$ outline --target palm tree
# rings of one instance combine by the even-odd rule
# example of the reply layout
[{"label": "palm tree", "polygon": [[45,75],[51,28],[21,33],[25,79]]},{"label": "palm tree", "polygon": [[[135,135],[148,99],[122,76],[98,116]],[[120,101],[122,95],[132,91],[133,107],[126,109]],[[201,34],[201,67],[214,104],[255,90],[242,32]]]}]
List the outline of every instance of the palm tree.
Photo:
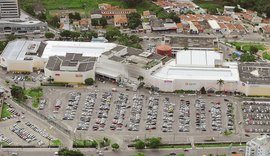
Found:
[{"label": "palm tree", "polygon": [[52,81],[53,81],[55,80],[51,77],[53,76],[49,76],[48,80],[51,85]]},{"label": "palm tree", "polygon": [[136,79],[141,82],[144,80],[144,77],[142,76],[140,76]]},{"label": "palm tree", "polygon": [[221,88],[223,84],[224,86],[224,80],[220,79],[218,80],[217,81],[218,86],[219,84],[219,90],[221,94]]}]

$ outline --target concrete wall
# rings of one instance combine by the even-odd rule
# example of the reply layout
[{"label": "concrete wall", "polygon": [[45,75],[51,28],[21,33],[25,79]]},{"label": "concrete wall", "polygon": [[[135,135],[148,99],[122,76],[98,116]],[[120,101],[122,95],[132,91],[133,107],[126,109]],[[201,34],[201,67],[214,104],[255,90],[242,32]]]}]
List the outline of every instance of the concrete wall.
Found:
[{"label": "concrete wall", "polygon": [[[177,80],[169,79],[165,79],[167,80],[156,78],[157,77],[152,77],[152,81],[149,81],[150,84],[155,86],[159,88],[161,91],[172,92],[176,90],[200,90],[203,86],[207,90],[211,88],[217,91],[219,91],[219,85],[217,84],[217,80],[212,80],[214,81],[208,80],[193,80],[175,79]],[[226,84],[222,85],[221,90],[230,91],[234,91],[238,89],[238,82],[226,82],[224,83]]]},{"label": "concrete wall", "polygon": [[24,60],[10,60],[6,61],[7,72],[8,71],[23,72],[33,72],[33,61],[31,60],[28,61]]},{"label": "concrete wall", "polygon": [[71,83],[84,83],[85,79],[89,78],[93,78],[95,81],[95,70],[91,70],[86,72],[77,72],[61,71],[51,71],[46,68],[44,70],[46,78],[47,77],[51,76],[54,80],[54,82],[58,82]]},{"label": "concrete wall", "polygon": [[239,91],[243,93],[248,96],[270,96],[270,85],[253,84],[248,84],[241,82],[240,81],[239,87]]}]

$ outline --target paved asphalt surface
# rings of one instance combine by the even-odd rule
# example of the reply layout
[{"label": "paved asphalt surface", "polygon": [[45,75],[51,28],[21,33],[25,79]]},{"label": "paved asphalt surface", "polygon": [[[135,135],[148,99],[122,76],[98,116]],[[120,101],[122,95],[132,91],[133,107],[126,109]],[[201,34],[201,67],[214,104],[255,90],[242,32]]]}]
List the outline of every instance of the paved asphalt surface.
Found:
[{"label": "paved asphalt surface", "polygon": [[[232,151],[233,152],[238,152],[240,148],[234,148],[230,149],[228,147],[224,148],[214,148],[200,149],[196,149],[190,150],[186,152],[181,149],[182,150],[176,149],[172,149],[152,150],[145,150],[141,151],[129,149],[129,150],[122,151],[116,152],[110,151],[106,151],[104,152],[104,156],[129,156],[139,152],[145,153],[148,156],[164,156],[171,153],[172,152],[177,153],[175,154],[185,153],[185,156],[201,156],[211,154],[223,154],[230,155]],[[0,154],[4,156],[11,156],[13,152],[14,153],[18,153],[18,156],[37,156],[38,153],[38,156],[53,156],[54,154],[58,149],[0,149]],[[79,149],[87,156],[94,156],[98,155],[95,150],[96,149]]]}]

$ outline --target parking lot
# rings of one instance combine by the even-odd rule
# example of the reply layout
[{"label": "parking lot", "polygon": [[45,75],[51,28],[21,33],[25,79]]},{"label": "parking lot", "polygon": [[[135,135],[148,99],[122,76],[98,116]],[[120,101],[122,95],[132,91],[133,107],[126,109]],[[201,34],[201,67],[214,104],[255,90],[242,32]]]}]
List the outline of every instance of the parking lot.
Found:
[{"label": "parking lot", "polygon": [[[47,95],[50,97],[45,97],[48,101],[48,109],[45,109],[41,112],[51,117],[56,121],[61,121],[63,125],[74,132],[86,135],[91,132],[95,132],[95,134],[104,134],[103,130],[108,134],[126,135],[131,134],[137,135],[144,134],[145,132],[157,135],[175,134],[176,133],[188,135],[203,134],[216,135],[226,130],[235,130],[234,111],[231,107],[233,107],[232,101],[228,100],[230,97],[221,96],[219,97],[212,96],[212,97],[205,96],[189,95],[182,96],[175,94],[169,94],[151,95],[147,92],[141,91],[135,92],[118,89],[116,93],[109,89],[102,89],[98,90],[97,88],[84,89],[76,88],[78,89],[70,88],[69,90],[60,88],[58,89],[53,89],[53,93]],[[75,93],[80,96],[78,101],[72,104],[70,102],[70,97]],[[55,112],[55,105],[58,101],[62,101],[59,111]]]},{"label": "parking lot", "polygon": [[270,116],[269,111],[270,113],[270,102],[268,101],[243,101],[242,107],[244,119],[245,130],[246,132],[259,133],[270,133]]}]

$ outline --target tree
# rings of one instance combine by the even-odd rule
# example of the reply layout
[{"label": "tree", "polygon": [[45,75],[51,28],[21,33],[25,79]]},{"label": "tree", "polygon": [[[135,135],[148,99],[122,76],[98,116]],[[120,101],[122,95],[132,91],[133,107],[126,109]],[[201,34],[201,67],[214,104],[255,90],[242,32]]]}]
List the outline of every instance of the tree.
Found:
[{"label": "tree", "polygon": [[112,150],[118,150],[120,146],[116,143],[115,143],[110,146],[114,149]]},{"label": "tree", "polygon": [[99,20],[99,24],[103,27],[105,27],[107,24],[108,26],[107,19],[104,17],[103,17]]},{"label": "tree", "polygon": [[78,32],[74,32],[72,31],[70,35],[70,38],[71,36],[72,40],[77,39],[79,38],[81,34]]},{"label": "tree", "polygon": [[34,16],[35,16],[34,8],[33,5],[26,5],[24,9],[25,11],[26,12],[31,15]]},{"label": "tree", "polygon": [[171,19],[176,23],[180,23],[181,21],[178,15],[174,12],[170,12],[169,15],[170,20]]},{"label": "tree", "polygon": [[46,38],[49,39],[56,37],[54,36],[56,35],[50,32],[46,32],[45,35]]},{"label": "tree", "polygon": [[80,13],[76,12],[75,11],[74,18],[76,20],[81,20],[81,18]]},{"label": "tree", "polygon": [[243,62],[255,62],[256,60],[255,56],[250,54],[251,53],[245,53],[240,56],[240,61]]},{"label": "tree", "polygon": [[69,13],[68,15],[69,19],[74,19],[74,14],[73,13]]},{"label": "tree", "polygon": [[135,12],[131,13],[127,15],[128,21],[128,26],[129,28],[134,29],[138,27],[140,24],[141,26],[142,21],[141,23],[141,15]]},{"label": "tree", "polygon": [[152,148],[156,148],[160,146],[161,142],[161,138],[159,137],[154,137],[146,139],[146,143],[147,147]]},{"label": "tree", "polygon": [[60,20],[57,16],[53,16],[49,21],[48,19],[48,23],[54,27],[59,28],[60,24]]},{"label": "tree", "polygon": [[10,36],[9,34],[6,38],[7,42],[12,41],[16,39],[16,36],[12,34]]},{"label": "tree", "polygon": [[242,9],[239,8],[237,4],[234,9],[234,12],[242,12]]},{"label": "tree", "polygon": [[105,38],[109,41],[115,41],[117,38],[118,37],[122,34],[121,33],[118,28],[117,28],[113,26],[108,26],[106,30]]},{"label": "tree", "polygon": [[140,4],[143,0],[124,0],[124,1],[128,7],[133,7],[133,8]]},{"label": "tree", "polygon": [[46,13],[45,15],[42,11],[42,13],[37,15],[38,19],[44,22],[47,20]]},{"label": "tree", "polygon": [[88,85],[93,85],[94,83],[94,82],[93,78],[89,78],[85,79],[85,84]]},{"label": "tree", "polygon": [[55,80],[51,77],[53,76],[49,76],[49,78],[47,80],[50,84]]},{"label": "tree", "polygon": [[134,147],[137,149],[144,149],[145,148],[145,144],[142,140],[138,139],[137,139],[134,144]]},{"label": "tree", "polygon": [[256,46],[252,45],[251,45],[249,49],[251,54],[256,54],[259,50]]},{"label": "tree", "polygon": [[12,85],[11,92],[12,97],[13,97],[18,100],[20,101],[24,101],[24,98],[25,96],[23,88],[19,86]]},{"label": "tree", "polygon": [[142,76],[140,76],[136,79],[141,82],[144,80],[144,77]]},{"label": "tree", "polygon": [[78,150],[70,150],[66,148],[64,148],[58,151],[59,156],[83,156],[85,155]]},{"label": "tree", "polygon": [[60,32],[60,36],[63,37],[67,38],[71,37],[71,31],[67,30],[63,30],[65,31]]},{"label": "tree", "polygon": [[98,26],[99,24],[99,23],[98,19],[91,19],[91,25],[94,26]]},{"label": "tree", "polygon": [[216,81],[218,82],[217,83],[219,86],[219,90],[221,93],[221,88],[224,84],[224,80],[220,79]]},{"label": "tree", "polygon": [[206,90],[205,87],[202,87],[200,90],[201,94],[206,94]]},{"label": "tree", "polygon": [[237,51],[241,51],[241,46],[239,45],[237,45],[236,48]]},{"label": "tree", "polygon": [[143,153],[139,152],[138,153],[131,155],[134,156],[147,156]]}]

